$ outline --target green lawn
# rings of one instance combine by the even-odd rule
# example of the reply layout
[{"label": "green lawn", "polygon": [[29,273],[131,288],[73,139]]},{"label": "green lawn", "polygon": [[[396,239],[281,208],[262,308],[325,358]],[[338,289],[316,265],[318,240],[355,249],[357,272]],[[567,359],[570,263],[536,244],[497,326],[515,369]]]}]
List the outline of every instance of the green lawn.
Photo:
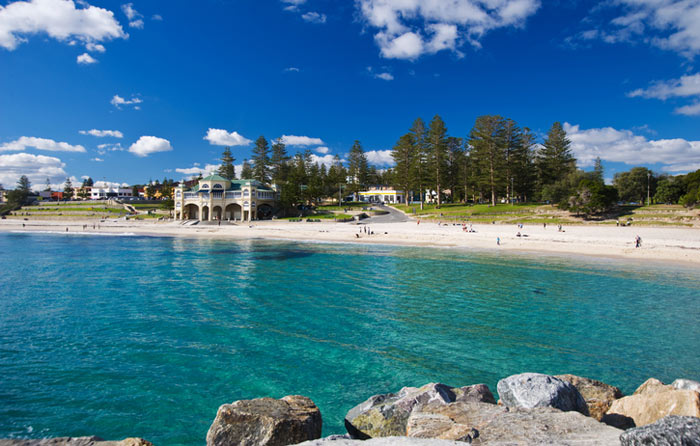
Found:
[{"label": "green lawn", "polygon": [[464,216],[491,215],[495,216],[507,214],[529,214],[533,213],[535,208],[543,206],[539,204],[499,204],[492,206],[486,204],[470,205],[465,205],[461,203],[447,203],[438,208],[433,204],[426,204],[422,211],[419,204],[402,205],[393,206],[409,215],[433,215],[437,217],[441,214],[444,216]]}]

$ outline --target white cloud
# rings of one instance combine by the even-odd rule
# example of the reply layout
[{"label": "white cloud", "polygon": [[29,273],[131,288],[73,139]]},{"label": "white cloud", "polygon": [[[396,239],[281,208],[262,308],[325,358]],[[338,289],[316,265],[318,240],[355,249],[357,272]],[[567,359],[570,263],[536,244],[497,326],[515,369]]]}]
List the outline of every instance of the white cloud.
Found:
[{"label": "white cloud", "polygon": [[86,149],[80,145],[72,145],[65,142],[58,142],[51,139],[32,137],[28,137],[22,136],[16,140],[0,145],[0,152],[9,151],[23,151],[30,147],[38,150],[68,152],[86,152]]},{"label": "white cloud", "polygon": [[300,69],[296,67],[288,67],[283,70],[286,72],[300,72]]},{"label": "white cloud", "polygon": [[[127,183],[121,182],[105,181],[101,180],[99,181],[94,181],[93,185],[94,187],[103,188],[124,188],[129,186],[129,184]],[[75,185],[75,180],[74,183]]]},{"label": "white cloud", "polygon": [[0,183],[6,188],[14,187],[20,176],[26,175],[37,189],[39,188],[43,189],[47,178],[54,184],[61,184],[67,176],[65,169],[65,164],[58,158],[41,155],[37,155],[25,153],[0,155]]},{"label": "white cloud", "polygon": [[87,53],[83,53],[83,54],[77,56],[77,63],[85,65],[97,63],[98,61]]},{"label": "white cloud", "polygon": [[220,164],[207,164],[202,168],[198,163],[194,163],[193,167],[187,168],[176,168],[174,171],[186,175],[199,175],[200,173],[204,176],[207,176],[211,174],[216,172],[220,168]]},{"label": "white cloud", "polygon": [[693,97],[697,100],[692,104],[679,107],[675,109],[675,113],[687,115],[700,115],[700,73],[696,74],[683,76],[678,79],[674,79],[665,81],[655,81],[648,89],[638,89],[628,93],[628,97],[634,97],[653,98],[663,100],[675,97]]},{"label": "white cloud", "polygon": [[154,14],[152,17],[152,20],[157,21],[163,21],[163,17],[162,16],[158,14]]},{"label": "white cloud", "polygon": [[366,152],[364,152],[370,164],[381,166],[388,166],[394,164],[394,160],[391,154],[392,150],[375,150]]},{"label": "white cloud", "polygon": [[122,147],[120,143],[113,144],[109,143],[111,144],[101,144],[97,146],[97,152],[101,155],[103,155],[111,151],[121,151],[126,150]]},{"label": "white cloud", "polygon": [[330,150],[328,147],[322,146],[314,149],[317,153],[324,154],[328,154]]},{"label": "white cloud", "polygon": [[120,96],[115,94],[113,98],[111,99],[110,103],[116,107],[116,108],[121,109],[121,106],[128,105],[133,105],[136,110],[141,108],[137,105],[143,102],[141,98],[136,97],[132,97],[130,100],[126,100],[126,99]]},{"label": "white cloud", "polygon": [[451,0],[447,1],[433,0],[357,0],[361,15],[369,26],[378,29],[374,36],[382,57],[413,60],[424,54],[433,54],[443,50],[455,51],[460,56],[458,48],[465,40],[476,47],[480,47],[479,39],[492,30],[504,27],[523,27],[527,18],[539,10],[540,0]]},{"label": "white cloud", "polygon": [[281,139],[284,144],[290,146],[300,146],[304,147],[314,145],[322,145],[325,143],[319,138],[314,138],[306,136],[282,135]]},{"label": "white cloud", "polygon": [[91,161],[98,162],[102,162],[105,160],[98,157],[94,157],[96,158],[92,158]]},{"label": "white cloud", "polygon": [[143,16],[137,11],[133,7],[133,3],[129,3],[127,4],[123,4],[121,8],[124,13],[127,17],[129,21],[129,27],[141,29],[144,27],[144,21],[142,20]]},{"label": "white cloud", "polygon": [[244,137],[236,131],[230,132],[220,129],[209,128],[206,135],[203,139],[207,140],[211,145],[226,146],[248,146],[252,141]]},{"label": "white cloud", "polygon": [[169,141],[165,139],[153,136],[141,136],[138,140],[129,147],[128,151],[140,157],[145,157],[153,153],[172,151],[172,147]]},{"label": "white cloud", "polygon": [[79,133],[83,135],[89,135],[97,137],[106,137],[123,138],[122,132],[115,130],[102,130],[92,129],[90,130],[80,130]]},{"label": "white cloud", "polygon": [[104,53],[106,50],[104,46],[100,44],[97,44],[93,42],[88,42],[85,46],[88,51],[95,52]]},{"label": "white cloud", "polygon": [[381,72],[383,73],[378,73],[373,76],[376,78],[381,79],[387,81],[389,81],[394,80],[394,76],[392,74],[385,72]]},{"label": "white cloud", "polygon": [[86,43],[105,41],[117,38],[124,38],[128,37],[111,11],[81,2],[82,8],[77,8],[75,3],[71,0],[31,0],[27,1],[16,1],[4,7],[0,6],[0,46],[12,51],[21,43],[26,42],[28,35],[45,33],[51,38],[64,42],[78,41]]},{"label": "white cloud", "polygon": [[601,39],[607,43],[630,42],[641,41],[658,47],[676,52],[690,58],[700,53],[700,3],[696,0],[617,0],[601,3],[602,9],[619,8],[621,15],[610,21],[599,29],[587,30],[579,36],[584,39]]},{"label": "white cloud", "polygon": [[624,163],[629,165],[648,164],[663,164],[662,169],[671,172],[676,172],[692,170],[692,166],[700,163],[700,141],[690,141],[679,138],[650,140],[629,130],[619,130],[609,127],[582,130],[579,125],[564,124],[564,129],[572,143],[572,151],[581,166],[592,166],[596,157],[607,161]]},{"label": "white cloud", "polygon": [[316,12],[311,11],[303,14],[301,16],[304,21],[311,23],[321,24],[326,23],[327,19],[326,15]]},{"label": "white cloud", "polygon": [[334,160],[334,156],[330,154],[327,154],[323,156],[319,156],[315,154],[311,154],[311,159],[312,163],[317,164],[324,165],[328,168],[329,167],[333,164]]},{"label": "white cloud", "polygon": [[287,5],[283,8],[288,11],[297,11],[300,5],[301,5],[305,4],[307,0],[281,0],[283,4]]}]

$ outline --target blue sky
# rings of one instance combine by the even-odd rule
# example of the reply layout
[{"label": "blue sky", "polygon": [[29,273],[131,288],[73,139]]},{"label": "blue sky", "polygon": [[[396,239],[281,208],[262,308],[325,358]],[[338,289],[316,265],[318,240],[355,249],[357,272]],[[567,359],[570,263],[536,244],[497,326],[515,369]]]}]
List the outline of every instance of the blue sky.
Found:
[{"label": "blue sky", "polygon": [[287,136],[290,153],[311,148],[321,162],[346,154],[355,139],[359,139],[375,164],[385,168],[390,160],[388,151],[418,115],[428,121],[436,114],[442,115],[452,136],[467,136],[477,116],[492,113],[509,117],[543,137],[554,121],[565,122],[581,165],[587,167],[597,155],[604,160],[607,177],[638,164],[675,175],[700,168],[700,75],[696,61],[700,48],[700,0],[541,1],[537,0],[201,0],[197,2],[32,0],[0,2],[0,183],[11,188],[23,172],[39,185],[89,176],[94,179],[133,184],[167,176],[178,180],[215,166],[225,144],[231,145],[237,163],[250,156],[251,142],[262,134],[271,139]]}]

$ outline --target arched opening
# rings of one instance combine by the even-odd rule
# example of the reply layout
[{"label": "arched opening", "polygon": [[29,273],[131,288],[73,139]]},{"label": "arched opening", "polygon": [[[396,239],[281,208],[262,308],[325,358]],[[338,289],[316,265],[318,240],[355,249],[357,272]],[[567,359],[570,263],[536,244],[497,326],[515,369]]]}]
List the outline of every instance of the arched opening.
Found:
[{"label": "arched opening", "polygon": [[184,215],[183,219],[198,219],[199,217],[199,209],[197,205],[193,204],[189,204],[184,207],[183,213],[184,211]]},{"label": "arched opening", "polygon": [[222,218],[222,210],[221,206],[214,206],[212,210],[212,216],[214,220],[221,220]]},{"label": "arched opening", "polygon": [[224,216],[228,220],[242,220],[242,208],[239,204],[235,204],[230,204],[226,206]]},{"label": "arched opening", "polygon": [[263,204],[258,207],[257,211],[257,215],[258,219],[264,220],[272,218],[273,212],[272,206],[271,206],[267,204]]},{"label": "arched opening", "polygon": [[201,216],[200,220],[204,221],[208,221],[209,219],[209,207],[207,206],[203,206],[201,212]]}]

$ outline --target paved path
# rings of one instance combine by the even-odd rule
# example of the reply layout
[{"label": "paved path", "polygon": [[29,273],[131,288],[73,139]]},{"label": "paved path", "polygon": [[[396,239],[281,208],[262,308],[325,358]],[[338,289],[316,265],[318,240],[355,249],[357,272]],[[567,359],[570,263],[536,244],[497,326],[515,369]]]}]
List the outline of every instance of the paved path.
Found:
[{"label": "paved path", "polygon": [[389,212],[390,214],[373,216],[369,218],[363,220],[359,223],[366,224],[396,223],[397,223],[410,221],[406,215],[399,211],[389,206],[375,205],[371,206],[376,209],[384,210]]}]

